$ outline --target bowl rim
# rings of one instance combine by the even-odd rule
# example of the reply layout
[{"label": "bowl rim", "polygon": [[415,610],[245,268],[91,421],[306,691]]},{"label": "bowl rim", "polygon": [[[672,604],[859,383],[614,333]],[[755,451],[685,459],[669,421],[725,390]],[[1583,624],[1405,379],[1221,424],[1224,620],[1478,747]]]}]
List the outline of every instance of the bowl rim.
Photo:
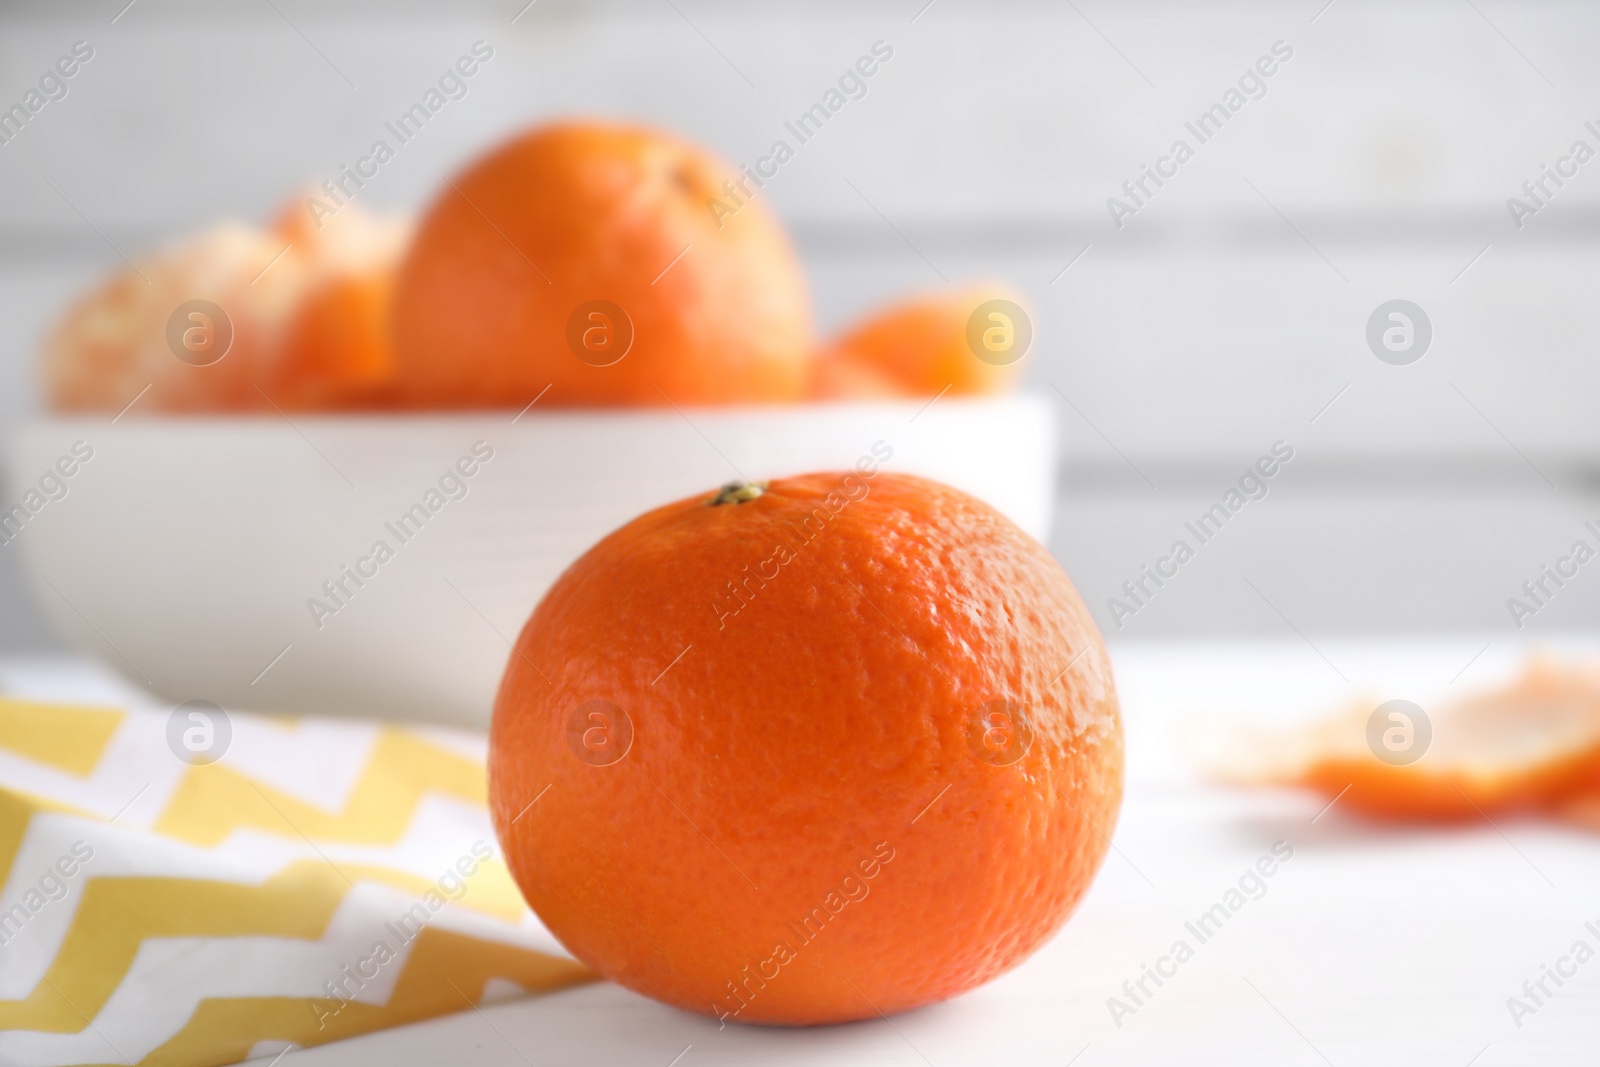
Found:
[{"label": "bowl rim", "polygon": [[582,407],[546,408],[533,417],[532,404],[522,409],[494,408],[392,412],[373,411],[281,412],[195,412],[135,414],[108,420],[105,412],[33,412],[14,419],[9,429],[12,434],[33,430],[91,427],[99,433],[119,433],[139,430],[196,429],[226,426],[230,428],[280,426],[287,430],[299,425],[382,427],[413,427],[470,423],[502,425],[506,428],[580,422],[649,422],[693,416],[698,419],[750,418],[798,421],[815,416],[911,414],[914,419],[932,411],[970,413],[998,409],[1048,409],[1050,400],[1045,393],[1019,392],[994,396],[943,396],[904,398],[870,398],[775,404],[680,405],[639,407]]}]

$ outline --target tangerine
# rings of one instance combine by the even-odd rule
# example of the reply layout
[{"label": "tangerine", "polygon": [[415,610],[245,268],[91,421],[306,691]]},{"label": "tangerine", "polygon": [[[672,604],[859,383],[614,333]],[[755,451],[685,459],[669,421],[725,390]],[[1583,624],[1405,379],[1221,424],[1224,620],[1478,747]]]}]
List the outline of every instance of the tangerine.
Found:
[{"label": "tangerine", "polygon": [[46,347],[44,372],[51,401],[57,409],[119,411],[137,397],[140,410],[175,412],[306,410],[369,406],[391,389],[393,362],[387,334],[395,268],[409,228],[404,223],[375,217],[348,203],[327,226],[313,226],[300,197],[290,201],[271,228],[225,223],[177,242],[131,265],[73,303],[60,319]]},{"label": "tangerine", "polygon": [[545,595],[517,641],[495,705],[489,756],[491,811],[509,866],[531,906],[574,956],[626,987],[689,1010],[754,1023],[806,1025],[873,1017],[954,996],[1018,964],[1067,920],[1103,859],[1122,793],[1122,735],[1112,673],[1100,635],[1066,574],[1045,549],[986,503],[936,482],[880,470],[890,449],[881,443],[851,471],[732,486],[655,509],[608,535],[571,566]]},{"label": "tangerine", "polygon": [[49,400],[58,411],[120,411],[137,399],[141,410],[180,412],[256,410],[268,407],[253,385],[270,371],[280,324],[292,311],[304,284],[298,261],[289,257],[252,286],[250,282],[283,247],[260,229],[231,223],[218,225],[132,263],[72,303],[57,322],[45,347],[43,372]]},{"label": "tangerine", "polygon": [[287,410],[325,410],[381,409],[393,406],[395,369],[390,333],[395,276],[395,268],[378,266],[364,273],[341,273],[328,278],[305,295],[288,324],[273,378],[273,399]]},{"label": "tangerine", "polygon": [[1018,295],[998,284],[981,284],[952,292],[940,292],[916,297],[877,311],[833,341],[815,363],[811,395],[823,399],[857,395],[881,395],[885,383],[904,396],[933,396],[947,391],[953,395],[985,395],[1003,392],[1014,384],[1031,339],[1031,323]]},{"label": "tangerine", "polygon": [[400,276],[396,334],[402,391],[437,407],[523,406],[550,385],[547,405],[611,406],[786,401],[802,397],[809,368],[810,313],[801,272],[787,238],[743,175],[694,146],[652,129],[590,122],[568,122],[538,129],[512,140],[451,179],[425,215]]}]

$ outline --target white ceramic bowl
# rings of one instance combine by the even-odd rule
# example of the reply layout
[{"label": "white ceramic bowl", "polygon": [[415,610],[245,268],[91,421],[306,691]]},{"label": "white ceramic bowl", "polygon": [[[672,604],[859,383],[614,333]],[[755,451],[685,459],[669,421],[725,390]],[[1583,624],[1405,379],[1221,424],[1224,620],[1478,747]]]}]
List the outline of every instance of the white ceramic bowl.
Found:
[{"label": "white ceramic bowl", "polygon": [[485,725],[509,647],[541,595],[566,566],[603,535],[652,507],[743,477],[755,480],[851,466],[861,457],[892,450],[882,468],[936,478],[986,500],[1040,540],[1046,538],[1053,498],[1055,442],[1052,409],[1038,397],[674,411],[479,413],[464,416],[249,418],[45,418],[17,426],[7,448],[0,551],[20,552],[38,601],[63,638],[173,702],[202,698],[230,707]]}]

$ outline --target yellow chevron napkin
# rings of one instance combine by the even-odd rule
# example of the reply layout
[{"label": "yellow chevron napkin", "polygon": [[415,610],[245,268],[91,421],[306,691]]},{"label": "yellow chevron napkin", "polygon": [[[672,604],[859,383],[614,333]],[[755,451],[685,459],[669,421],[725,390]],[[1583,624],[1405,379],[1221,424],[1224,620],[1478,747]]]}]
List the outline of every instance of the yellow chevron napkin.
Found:
[{"label": "yellow chevron napkin", "polygon": [[453,1011],[519,993],[546,991],[591,979],[592,974],[560,952],[524,904],[501,858],[487,815],[482,736],[334,720],[294,720],[230,713],[196,701],[173,710],[69,706],[0,698],[0,1064],[21,1067],[115,1063],[207,1067],[303,1047]]}]

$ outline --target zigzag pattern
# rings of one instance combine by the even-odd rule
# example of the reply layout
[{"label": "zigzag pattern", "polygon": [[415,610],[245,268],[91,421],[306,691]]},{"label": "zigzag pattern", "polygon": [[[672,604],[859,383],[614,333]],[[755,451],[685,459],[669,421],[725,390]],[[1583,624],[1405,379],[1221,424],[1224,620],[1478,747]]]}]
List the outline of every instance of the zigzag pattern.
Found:
[{"label": "zigzag pattern", "polygon": [[263,787],[219,763],[191,768],[153,829],[160,834],[204,847],[213,847],[237,829],[251,829],[280,836],[366,844],[393,844],[406,830],[419,801],[428,793],[452,796],[480,807],[486,805],[487,787],[482,766],[411,735],[388,730],[381,735],[365,771],[342,813],[329,813],[272,788]]},{"label": "zigzag pattern", "polygon": [[48,705],[0,697],[0,747],[37,762],[80,776],[87,775],[97,764],[111,738],[127,716],[120,709]]},{"label": "zigzag pattern", "polygon": [[[479,858],[465,898],[437,913],[444,925],[427,925],[409,941],[390,996],[381,1004],[348,1001],[332,1016],[320,996],[240,996],[199,997],[179,1030],[169,1033],[138,1032],[144,1013],[128,1012],[124,983],[152,981],[165,965],[139,964],[141,950],[177,939],[186,945],[226,938],[261,946],[277,938],[311,947],[325,942],[337,914],[346,940],[367,925],[376,939],[395,916],[372,911],[366,896],[352,897],[353,883],[386,885],[416,898],[436,885],[406,870],[429,864],[395,853],[393,867],[378,861],[333,864],[314,843],[399,849],[427,796],[449,797],[483,813],[461,832],[488,835],[483,766],[404,731],[382,730],[370,749],[350,755],[366,761],[340,811],[328,811],[218,764],[184,769],[148,830],[107,823],[87,797],[43,796],[0,782],[0,887],[8,884],[19,857],[66,847],[59,841],[29,843],[30,827],[59,835],[57,824],[37,822],[47,812],[66,814],[97,827],[95,862],[85,864],[72,889],[77,900],[45,906],[76,909],[57,918],[66,931],[53,945],[43,924],[7,946],[6,953],[29,953],[40,979],[24,999],[0,1000],[0,1047],[25,1049],[23,1066],[82,1062],[84,1056],[63,1051],[90,1028],[109,1043],[145,1052],[137,1062],[185,1067],[239,1062],[261,1041],[277,1040],[307,1046],[457,1010],[476,1002],[495,977],[536,993],[594,979],[577,963],[517,944],[515,928],[528,914],[504,864]],[[74,709],[0,700],[0,749],[87,780],[107,751],[134,752],[139,738],[119,736],[119,730],[137,730],[164,749],[164,723],[151,713]],[[285,840],[299,857],[253,880],[236,865],[218,869],[218,878],[94,872],[129,857],[150,857],[151,834],[192,849],[211,850],[242,830]],[[335,972],[263,977],[262,989],[317,988]],[[473,934],[458,928],[462,907],[483,916]],[[7,1031],[37,1034],[22,1045],[5,1045]],[[184,988],[206,988],[205,975],[184,974]],[[225,955],[184,952],[177,959],[225,959]],[[162,991],[145,987],[144,1000]],[[492,933],[502,923],[505,941]]]},{"label": "zigzag pattern", "polygon": [[26,834],[31,816],[37,812],[54,812],[90,818],[94,817],[73,806],[35,795],[0,784],[0,885],[12,869]]},{"label": "zigzag pattern", "polygon": [[95,878],[86,883],[74,922],[45,978],[25,1001],[0,1001],[0,1029],[22,1029],[61,1033],[81,1031],[119,987],[143,941],[153,938],[275,936],[312,940],[320,939],[349,886],[329,867],[301,861],[260,887],[185,879],[145,878]]},{"label": "zigzag pattern", "polygon": [[491,978],[508,979],[531,993],[545,992],[596,979],[592,972],[575,963],[445,931],[427,929],[418,937],[405,971],[387,1003],[383,1007],[351,1002],[319,1030],[314,1002],[300,998],[240,998],[202,1001],[186,1027],[160,1048],[141,1060],[141,1066],[182,1067],[240,1062],[259,1041],[280,1040],[307,1047],[461,1010],[477,1004]]}]

